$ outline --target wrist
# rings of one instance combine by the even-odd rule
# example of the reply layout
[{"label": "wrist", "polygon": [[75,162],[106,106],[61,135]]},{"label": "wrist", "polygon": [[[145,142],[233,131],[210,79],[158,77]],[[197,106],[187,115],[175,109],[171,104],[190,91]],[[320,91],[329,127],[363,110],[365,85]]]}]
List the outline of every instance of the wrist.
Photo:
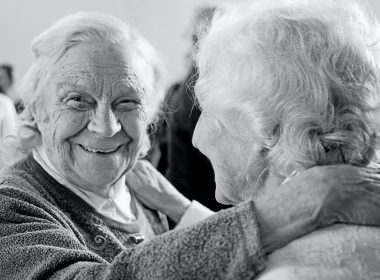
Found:
[{"label": "wrist", "polygon": [[292,241],[316,229],[317,226],[315,217],[306,215],[299,215],[299,213],[292,213],[291,208],[286,211],[280,211],[281,208],[267,207],[268,204],[259,202],[255,203],[255,212],[262,245],[265,253],[270,253],[286,245]]},{"label": "wrist", "polygon": [[178,223],[181,219],[182,217],[190,206],[191,205],[191,201],[188,199],[184,197],[180,199],[178,199],[175,201],[176,202],[169,205],[170,207],[165,211],[163,211],[168,217],[176,223]]},{"label": "wrist", "polygon": [[268,254],[280,248],[285,246],[289,243],[298,238],[311,232],[317,228],[314,222],[310,221],[311,222],[294,223],[290,223],[281,227],[270,229],[265,227],[261,229],[259,225],[260,236],[262,236],[261,240],[264,252]]}]

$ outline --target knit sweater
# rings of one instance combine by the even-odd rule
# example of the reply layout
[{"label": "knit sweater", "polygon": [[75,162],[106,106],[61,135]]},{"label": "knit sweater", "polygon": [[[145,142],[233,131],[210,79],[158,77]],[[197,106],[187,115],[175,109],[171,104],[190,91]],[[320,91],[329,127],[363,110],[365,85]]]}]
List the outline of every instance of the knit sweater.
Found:
[{"label": "knit sweater", "polygon": [[[30,157],[3,171],[0,180],[0,279],[157,279],[251,279],[263,268],[264,258],[255,219],[253,202],[249,201],[238,206],[221,212],[198,224],[184,229],[167,232],[149,241],[139,243],[139,230],[136,224],[125,225],[109,219],[99,214],[82,200],[50,177],[33,158]],[[157,234],[166,230],[161,216],[151,211],[148,216]]]}]

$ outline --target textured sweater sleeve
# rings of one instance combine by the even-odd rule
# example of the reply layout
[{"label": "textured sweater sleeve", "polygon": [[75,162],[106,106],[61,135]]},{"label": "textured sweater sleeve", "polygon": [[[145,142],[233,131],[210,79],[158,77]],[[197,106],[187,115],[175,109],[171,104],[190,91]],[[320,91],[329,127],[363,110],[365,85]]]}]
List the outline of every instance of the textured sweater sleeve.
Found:
[{"label": "textured sweater sleeve", "polygon": [[168,232],[151,241],[124,252],[118,256],[113,264],[113,273],[119,276],[122,270],[124,275],[133,279],[229,279],[253,279],[264,267],[264,257],[260,243],[254,215],[253,202],[249,201],[233,208],[221,211],[198,224],[179,230]]},{"label": "textured sweater sleeve", "polygon": [[251,279],[262,268],[263,257],[255,220],[252,202],[248,202],[236,207],[221,212],[192,227],[166,233],[154,239],[123,251],[110,263],[88,249],[82,237],[70,221],[59,217],[46,206],[46,201],[27,192],[9,187],[1,187],[0,192],[0,279],[184,279]]}]

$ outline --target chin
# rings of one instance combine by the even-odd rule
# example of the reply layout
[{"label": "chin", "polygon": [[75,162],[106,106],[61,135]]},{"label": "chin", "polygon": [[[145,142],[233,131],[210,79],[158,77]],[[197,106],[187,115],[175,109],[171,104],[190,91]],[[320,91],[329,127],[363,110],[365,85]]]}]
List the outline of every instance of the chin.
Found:
[{"label": "chin", "polygon": [[217,188],[216,187],[215,197],[216,201],[224,205],[235,205],[239,203],[239,201],[234,200],[227,196]]},{"label": "chin", "polygon": [[114,166],[102,166],[100,167],[96,165],[91,165],[90,163],[84,168],[80,168],[77,164],[76,168],[72,168],[72,180],[77,180],[76,184],[80,187],[89,188],[87,187],[92,186],[91,188],[100,189],[114,184],[118,180],[125,174],[126,167],[122,168],[117,168]]},{"label": "chin", "polygon": [[215,172],[215,180],[216,184],[215,197],[216,201],[222,204],[227,205],[235,205],[239,204],[242,200],[239,194],[239,190],[236,186],[236,182],[230,177],[228,177],[223,174],[222,175],[216,171]]}]

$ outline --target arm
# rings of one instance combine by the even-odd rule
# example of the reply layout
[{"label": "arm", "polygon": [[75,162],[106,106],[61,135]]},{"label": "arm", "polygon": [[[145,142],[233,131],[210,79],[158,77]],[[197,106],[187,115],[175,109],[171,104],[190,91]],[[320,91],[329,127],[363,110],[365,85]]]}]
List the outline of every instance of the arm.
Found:
[{"label": "arm", "polygon": [[341,223],[372,226],[380,226],[380,170],[366,167],[358,167],[347,165],[331,165],[314,167],[304,171],[287,182],[277,187],[276,191],[268,192],[255,202],[256,208],[256,214],[261,233],[264,250],[269,253],[283,246],[297,238],[320,228],[329,226],[335,223]]},{"label": "arm", "polygon": [[132,170],[126,174],[126,183],[129,189],[134,192],[141,201],[148,207],[159,211],[166,214],[171,219],[180,227],[184,227],[198,222],[212,215],[214,212],[199,203],[195,201],[192,202],[183,195],[159,172],[155,168],[152,164],[145,160],[139,160],[136,164],[133,170]]},{"label": "arm", "polygon": [[186,229],[170,232],[150,241],[122,251],[110,263],[88,250],[84,240],[69,219],[59,218],[56,213],[49,210],[47,201],[15,188],[3,185],[0,189],[0,271],[0,279],[136,279],[201,279],[207,277],[214,279],[246,279],[253,276],[262,268],[263,256],[257,230],[252,202],[245,203],[238,207],[227,210],[195,226]]},{"label": "arm", "polygon": [[235,208],[226,210],[205,220],[199,224],[183,229],[169,232],[149,242],[136,247],[120,259],[123,263],[145,264],[143,270],[140,266],[129,265],[129,276],[134,279],[167,279],[252,279],[263,267],[264,258],[256,225],[252,202],[248,202]]},{"label": "arm", "polygon": [[[347,223],[361,225],[380,225],[380,170],[346,165],[316,166],[307,170],[277,187],[274,191],[266,192],[255,201],[255,210],[264,249],[268,253],[272,252],[297,238],[321,227],[325,227],[335,223]],[[181,196],[172,191],[173,187],[154,172],[144,173],[135,170],[126,177],[134,181],[133,188],[135,193],[149,204],[151,208],[156,209],[170,216],[174,209],[178,210],[177,216],[181,217],[180,208],[185,214],[186,208],[178,205]],[[137,168],[149,169],[149,166],[140,163]]]}]

